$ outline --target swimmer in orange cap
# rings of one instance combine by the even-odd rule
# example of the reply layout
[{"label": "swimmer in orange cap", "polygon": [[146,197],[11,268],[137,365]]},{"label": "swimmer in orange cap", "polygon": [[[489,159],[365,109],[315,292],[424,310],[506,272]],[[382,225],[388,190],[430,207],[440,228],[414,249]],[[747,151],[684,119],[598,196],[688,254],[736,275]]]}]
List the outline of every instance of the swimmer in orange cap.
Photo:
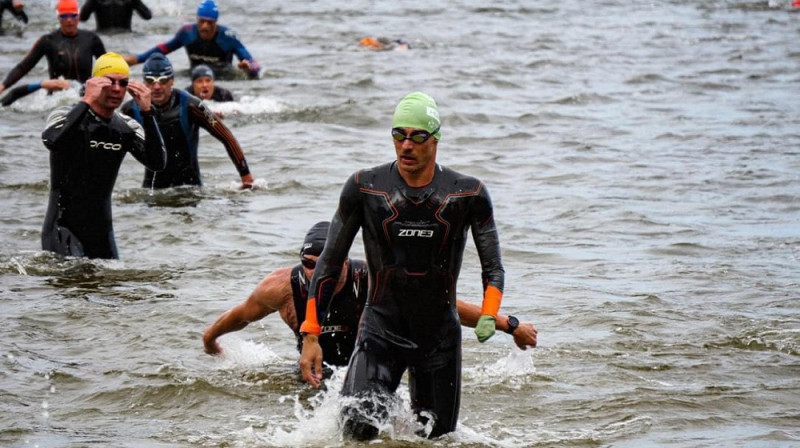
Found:
[{"label": "swimmer in orange cap", "polygon": [[394,50],[401,51],[410,49],[408,42],[402,39],[391,40],[384,37],[379,38],[369,37],[359,40],[359,45],[371,50],[382,51]]}]

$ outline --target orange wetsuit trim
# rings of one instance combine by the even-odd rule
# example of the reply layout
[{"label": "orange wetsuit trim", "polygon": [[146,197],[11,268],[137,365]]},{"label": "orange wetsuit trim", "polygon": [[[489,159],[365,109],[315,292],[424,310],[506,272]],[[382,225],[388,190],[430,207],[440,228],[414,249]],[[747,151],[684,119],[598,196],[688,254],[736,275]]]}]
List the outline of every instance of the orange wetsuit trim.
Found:
[{"label": "orange wetsuit trim", "polygon": [[307,300],[306,319],[302,324],[300,328],[300,333],[305,333],[312,334],[317,336],[321,334],[321,328],[318,322],[317,315],[316,304],[316,300],[313,296]]},{"label": "orange wetsuit trim", "polygon": [[496,318],[501,304],[502,297],[502,293],[497,287],[489,285],[486,289],[484,293],[484,299],[482,305],[482,309],[481,313],[484,315],[490,315]]}]

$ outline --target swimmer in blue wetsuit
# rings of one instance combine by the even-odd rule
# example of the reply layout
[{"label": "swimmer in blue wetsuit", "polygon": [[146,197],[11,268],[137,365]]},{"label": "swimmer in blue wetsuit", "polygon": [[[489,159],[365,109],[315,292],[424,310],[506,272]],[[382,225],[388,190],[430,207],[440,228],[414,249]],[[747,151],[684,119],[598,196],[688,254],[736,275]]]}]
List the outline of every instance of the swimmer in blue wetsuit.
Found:
[{"label": "swimmer in blue wetsuit", "polygon": [[258,78],[260,69],[259,65],[239,39],[235,31],[225,26],[217,24],[219,13],[218,6],[214,0],[205,0],[198,6],[196,23],[184,25],[169,42],[159,44],[153,48],[137,55],[126,55],[125,59],[131,66],[144,61],[154,53],[168,54],[182,47],[186,50],[191,68],[203,63],[210,66],[218,76],[223,77],[231,73],[233,69],[232,63],[234,54],[238,59],[238,67],[244,71],[249,78]]},{"label": "swimmer in blue wetsuit", "polygon": [[47,85],[38,83],[29,86],[31,91],[43,87],[55,90],[67,89],[72,85],[66,80],[75,80],[82,83],[91,77],[93,60],[106,52],[103,42],[96,33],[78,29],[78,5],[77,0],[60,0],[57,8],[59,24],[59,29],[39,38],[21,62],[12,69],[0,85],[0,93],[13,85],[31,70],[43,56],[47,58],[50,80],[54,82]]},{"label": "swimmer in blue wetsuit", "polygon": [[484,297],[475,332],[481,343],[494,334],[503,291],[504,274],[490,196],[482,181],[436,164],[436,155],[442,130],[437,105],[431,97],[421,92],[414,92],[404,97],[395,109],[392,132],[396,157],[394,162],[355,172],[343,187],[325,248],[320,257],[311,284],[305,320],[300,330],[304,335],[301,363],[303,378],[316,388],[320,385],[323,353],[318,341],[339,273],[357,233],[362,232],[370,279],[368,300],[363,313],[355,349],[349,363],[341,394],[354,399],[342,409],[343,431],[346,437],[364,440],[376,437],[378,429],[374,422],[387,419],[386,406],[397,389],[404,373],[408,372],[412,407],[421,423],[430,429],[424,436],[435,437],[456,430],[461,386],[461,332],[456,306],[457,283],[467,236],[470,230],[480,259]]},{"label": "swimmer in blue wetsuit", "polygon": [[136,12],[143,20],[150,20],[152,17],[152,11],[144,4],[142,0],[87,0],[80,10],[80,21],[87,21],[92,14],[94,14],[96,23],[96,31],[105,32],[129,32],[132,30],[131,26],[133,13]]},{"label": "swimmer in blue wetsuit", "polygon": [[[157,113],[157,121],[167,147],[168,161],[165,169],[157,173],[151,170],[146,170],[142,186],[146,188],[167,188],[187,185],[202,186],[198,156],[199,130],[202,127],[223,144],[241,179],[243,189],[252,188],[254,181],[240,145],[228,127],[198,98],[180,89],[174,87],[174,70],[168,58],[162,54],[156,52],[143,65],[144,80],[152,95],[152,104]],[[122,113],[134,117],[137,121],[141,120],[137,103],[132,100],[122,105]]]},{"label": "swimmer in blue wetsuit", "polygon": [[[323,221],[314,225],[307,233],[300,251],[300,262],[295,267],[278,269],[263,279],[246,300],[222,314],[203,334],[204,352],[214,355],[223,352],[216,340],[222,335],[245,328],[250,323],[259,320],[276,311],[293,331],[297,340],[298,351],[302,351],[302,338],[300,334],[300,325],[305,319],[309,282],[315,270],[317,260],[324,247],[329,228],[329,222]],[[366,302],[368,285],[368,273],[365,261],[347,258],[341,271],[318,342],[322,348],[325,365],[342,366],[347,364],[354,349],[359,321]],[[512,335],[517,346],[523,350],[537,345],[537,332],[532,323],[520,322],[514,317],[498,315],[498,328]],[[480,306],[457,300],[458,315],[463,326],[474,327],[480,315]]]},{"label": "swimmer in blue wetsuit", "polygon": [[[87,81],[84,96],[77,105],[58,108],[49,115],[42,137],[44,144],[50,152],[50,198],[41,237],[42,248],[66,256],[113,259],[119,258],[112,223],[111,196],[118,172],[126,153],[130,153],[141,163],[152,170],[162,170],[166,163],[166,153],[150,102],[150,90],[142,84],[129,80],[129,69],[120,54],[108,53],[97,59],[92,72],[93,76]],[[142,125],[116,112],[127,91],[138,105],[143,116]]]}]

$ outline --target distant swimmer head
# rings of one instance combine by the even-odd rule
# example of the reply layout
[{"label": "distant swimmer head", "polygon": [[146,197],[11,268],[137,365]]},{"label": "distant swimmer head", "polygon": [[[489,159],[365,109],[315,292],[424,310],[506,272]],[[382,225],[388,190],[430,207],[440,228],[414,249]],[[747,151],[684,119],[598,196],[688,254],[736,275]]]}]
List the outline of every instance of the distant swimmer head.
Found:
[{"label": "distant swimmer head", "polygon": [[166,56],[160,53],[154,53],[146,60],[143,66],[143,75],[153,77],[167,77],[171,78],[174,77],[174,72],[172,64]]},{"label": "distant swimmer head", "polygon": [[422,129],[432,134],[437,141],[441,138],[440,121],[438,107],[434,99],[425,93],[419,92],[414,92],[405,96],[398,104],[394,112],[392,128],[409,128]]},{"label": "distant swimmer head", "polygon": [[330,222],[326,221],[321,221],[312,226],[307,233],[300,252],[301,259],[307,255],[318,256],[322,253],[330,226]]},{"label": "distant swimmer head", "polygon": [[219,11],[217,3],[213,0],[204,0],[199,6],[197,10],[197,17],[217,21],[219,16]]},{"label": "distant swimmer head", "polygon": [[129,66],[121,55],[117,53],[109,52],[100,56],[95,62],[93,66],[92,73],[92,77],[103,76],[110,74],[119,74],[127,76],[130,74]]},{"label": "distant swimmer head", "polygon": [[191,78],[193,82],[199,78],[206,77],[210,77],[212,81],[215,79],[213,70],[208,66],[204,64],[201,64],[194,67],[191,72]]},{"label": "distant swimmer head", "polygon": [[79,6],[77,0],[59,0],[57,7],[57,15],[70,14],[79,14]]}]

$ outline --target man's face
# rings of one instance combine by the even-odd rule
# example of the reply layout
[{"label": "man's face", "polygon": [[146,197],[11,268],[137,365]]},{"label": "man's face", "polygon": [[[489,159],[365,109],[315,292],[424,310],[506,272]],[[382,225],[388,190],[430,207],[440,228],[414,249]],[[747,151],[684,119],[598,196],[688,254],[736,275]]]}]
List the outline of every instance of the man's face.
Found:
[{"label": "man's face", "polygon": [[113,109],[119,107],[123,100],[127,91],[128,76],[120,74],[109,74],[104,76],[111,81],[110,85],[103,87],[101,95],[98,99],[98,103],[104,108]]},{"label": "man's face", "polygon": [[[417,175],[430,168],[435,162],[438,141],[432,135],[425,130],[413,128],[396,128],[392,130],[393,140],[397,156],[398,168],[402,173],[413,175]],[[415,142],[414,139],[420,139],[426,136],[428,137],[420,143]],[[403,140],[398,140],[398,138],[403,138]]]},{"label": "man's face", "polygon": [[197,20],[198,34],[201,39],[205,40],[209,40],[213,39],[216,34],[217,28],[217,22],[214,20],[203,18],[198,17]]},{"label": "man's face", "polygon": [[162,76],[158,77],[154,76],[145,76],[144,81],[151,91],[151,102],[157,106],[162,106],[168,101],[171,96],[174,83],[174,77],[168,76]]},{"label": "man's face", "polygon": [[78,13],[69,13],[67,14],[59,14],[58,18],[60,26],[61,33],[67,36],[73,36],[77,35],[78,29]]},{"label": "man's face", "polygon": [[209,100],[212,96],[214,91],[214,81],[209,77],[205,76],[201,76],[196,79],[192,82],[193,89],[195,96],[205,100]]}]

